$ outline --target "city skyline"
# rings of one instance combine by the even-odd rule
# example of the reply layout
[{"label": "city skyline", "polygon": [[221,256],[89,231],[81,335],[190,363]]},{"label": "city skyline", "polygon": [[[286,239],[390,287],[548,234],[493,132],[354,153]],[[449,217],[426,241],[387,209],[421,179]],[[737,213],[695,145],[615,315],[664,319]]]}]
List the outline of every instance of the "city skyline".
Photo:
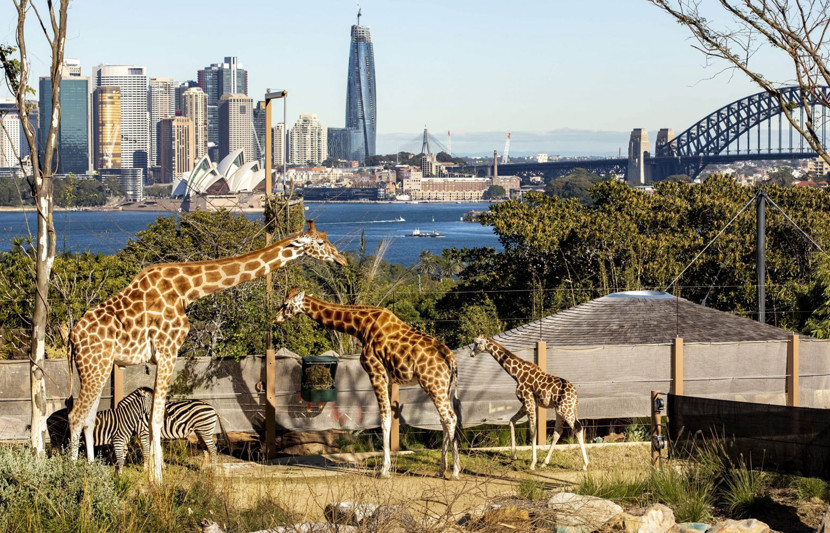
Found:
[{"label": "city skyline", "polygon": [[[704,68],[704,56],[691,48],[687,31],[647,2],[621,3],[604,0],[581,4],[527,1],[518,9],[487,1],[451,3],[401,1],[393,5],[363,1],[361,24],[371,28],[376,54],[378,95],[378,153],[394,152],[404,139],[417,137],[425,123],[434,133],[452,131],[454,153],[480,153],[502,148],[507,131],[513,131],[512,153],[611,153],[626,147],[631,129],[672,127],[678,133],[714,109],[759,90],[739,74],[714,76],[724,65]],[[148,77],[168,77],[180,82],[196,78],[196,71],[224,56],[237,56],[250,75],[248,94],[257,101],[267,88],[289,90],[289,123],[302,113],[316,113],[324,124],[341,124],[347,75],[348,29],[358,10],[353,2],[327,1],[320,5],[249,3],[250,10],[237,13],[239,31],[225,21],[227,12],[206,2],[197,10],[150,0],[137,10],[129,26],[121,25],[96,2],[73,4],[65,57],[79,58],[86,69],[99,64],[130,64],[146,66]],[[48,51],[32,26],[29,45],[33,78],[47,74]],[[10,6],[0,6],[0,42],[13,42],[15,15]],[[762,54],[757,58],[771,78],[786,84],[787,66]],[[176,13],[187,10],[189,24],[176,24]],[[216,27],[217,35],[206,40],[204,27]],[[310,25],[316,38],[307,39]],[[593,139],[609,138],[601,144]]]}]

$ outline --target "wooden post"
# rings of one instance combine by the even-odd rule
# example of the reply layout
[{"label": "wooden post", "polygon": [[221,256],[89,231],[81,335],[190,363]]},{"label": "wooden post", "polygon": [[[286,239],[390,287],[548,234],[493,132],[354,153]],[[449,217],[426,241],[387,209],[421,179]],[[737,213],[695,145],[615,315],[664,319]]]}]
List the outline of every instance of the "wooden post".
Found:
[{"label": "wooden post", "polygon": [[116,408],[118,404],[124,397],[124,373],[123,368],[114,363],[111,377],[112,395],[112,409]]},{"label": "wooden post", "polygon": [[[266,307],[268,324],[266,342],[266,379],[265,386],[266,394],[265,417],[265,440],[266,458],[271,459],[276,456],[276,418],[275,414],[276,400],[276,370],[275,353],[273,347],[273,340],[271,308],[273,286],[271,271],[266,276]],[[266,97],[265,104],[265,154],[264,158],[265,176],[265,188],[266,202],[272,201],[272,162],[271,119],[271,99]],[[272,235],[266,230],[265,239],[265,245],[268,246],[271,242]],[[271,221],[265,221],[267,228]]]},{"label": "wooden post", "polygon": [[791,334],[788,339],[787,358],[787,406],[799,406],[799,374],[800,370],[799,355],[799,336],[796,334]]},{"label": "wooden post", "polygon": [[656,409],[656,402],[660,394],[658,391],[651,391],[651,404],[650,409],[651,413],[652,457],[652,465],[655,466],[660,462],[661,453],[656,445],[662,432],[661,425],[661,415],[660,411]]},{"label": "wooden post", "polygon": [[389,389],[390,402],[392,413],[390,436],[390,451],[395,452],[400,451],[400,410],[399,389],[399,385],[395,383],[391,383]]},{"label": "wooden post", "polygon": [[[536,435],[537,446],[546,446],[547,429],[546,408],[540,407],[537,402],[536,411],[537,426]],[[546,372],[546,345],[545,341],[537,341],[536,352],[536,363],[543,372]]]},{"label": "wooden post", "polygon": [[684,365],[683,358],[684,346],[683,339],[677,336],[672,343],[671,358],[671,380],[670,392],[677,395],[684,395]]}]

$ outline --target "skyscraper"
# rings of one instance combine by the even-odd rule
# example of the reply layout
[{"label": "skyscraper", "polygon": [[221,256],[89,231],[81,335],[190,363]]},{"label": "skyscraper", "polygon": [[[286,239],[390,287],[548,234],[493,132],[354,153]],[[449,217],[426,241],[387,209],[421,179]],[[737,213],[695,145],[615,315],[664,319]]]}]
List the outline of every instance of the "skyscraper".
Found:
[{"label": "skyscraper", "polygon": [[290,138],[290,163],[301,165],[311,164],[318,165],[327,157],[327,142],[326,131],[315,114],[301,114],[291,131]]},{"label": "skyscraper", "polygon": [[348,72],[346,109],[346,129],[358,129],[357,135],[348,139],[354,139],[349,149],[351,155],[344,159],[357,160],[364,163],[368,156],[376,154],[376,135],[377,129],[375,72],[373,48],[369,26],[360,26],[359,21],[361,14],[358,10],[357,25],[351,26],[351,41]]},{"label": "skyscraper", "polygon": [[181,97],[182,115],[192,120],[194,124],[194,137],[196,157],[198,159],[204,157],[207,153],[208,141],[207,94],[199,87],[192,87],[183,93]]},{"label": "skyscraper", "polygon": [[93,96],[93,126],[94,138],[93,163],[96,170],[121,169],[121,97],[120,88],[115,86],[102,86],[95,89]]},{"label": "skyscraper", "polygon": [[[126,65],[100,65],[94,69],[95,87],[110,86],[120,87],[121,118],[121,168],[135,168],[146,169],[149,163],[150,149],[150,134],[147,99],[148,91],[148,81],[145,67]],[[131,179],[135,179],[135,174],[131,173]]]},{"label": "skyscraper", "polygon": [[[90,160],[89,107],[89,77],[81,77],[81,68],[78,60],[67,59],[62,68],[62,80],[60,86],[60,97],[61,115],[58,129],[54,170],[59,174],[75,173],[84,175],[89,169]],[[40,77],[39,82],[39,108],[42,110],[39,139],[45,140],[51,118],[52,104],[52,85],[50,77]]]},{"label": "skyscraper", "polygon": [[12,112],[4,112],[0,118],[2,121],[2,129],[0,129],[0,169],[5,168],[16,168],[20,165],[17,156],[20,154],[22,145],[21,140],[21,123],[19,115],[17,111]]},{"label": "skyscraper", "polygon": [[163,119],[159,123],[159,163],[161,167],[161,183],[171,183],[176,178],[181,178],[185,172],[189,172],[193,169],[195,157],[194,126],[192,121],[188,117],[177,116]]},{"label": "skyscraper", "polygon": [[253,102],[251,98],[243,94],[226,94],[221,97],[218,104],[219,127],[219,160],[238,149],[243,149],[245,163],[256,159],[256,151],[254,145],[252,114]]},{"label": "skyscraper", "polygon": [[158,124],[162,119],[175,116],[175,90],[176,86],[171,78],[150,78],[148,85],[148,97],[147,101],[148,105],[150,133],[150,166],[160,164],[158,157],[157,139],[158,133]]},{"label": "skyscraper", "polygon": [[218,106],[220,98],[226,94],[240,94],[247,95],[248,85],[247,72],[234,56],[227,56],[222,63],[213,64],[198,71],[198,84],[207,95],[208,115],[208,144],[217,148],[219,141],[219,129]]},{"label": "skyscraper", "polygon": [[285,149],[286,141],[285,123],[277,123],[272,129],[272,165],[275,167],[281,168],[284,164],[286,153]]}]

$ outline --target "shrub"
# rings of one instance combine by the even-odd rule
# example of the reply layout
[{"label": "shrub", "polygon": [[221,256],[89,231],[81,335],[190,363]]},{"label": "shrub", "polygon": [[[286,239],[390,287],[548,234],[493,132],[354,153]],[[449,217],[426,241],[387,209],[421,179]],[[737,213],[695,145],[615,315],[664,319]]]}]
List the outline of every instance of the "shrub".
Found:
[{"label": "shrub", "polygon": [[580,480],[576,490],[576,493],[609,499],[622,503],[630,503],[638,501],[643,495],[647,487],[647,480],[642,474],[626,475],[622,472],[612,471],[604,474],[586,473]]},{"label": "shrub", "polygon": [[104,524],[111,523],[119,511],[120,491],[113,478],[112,469],[97,463],[90,464],[85,461],[72,461],[63,455],[48,457],[36,457],[29,448],[18,446],[0,446],[0,530],[8,532],[19,531],[76,531],[91,523]]},{"label": "shrub", "polygon": [[533,501],[545,497],[546,493],[543,483],[532,477],[525,477],[519,481],[517,488],[517,496]]},{"label": "shrub", "polygon": [[816,478],[798,478],[793,481],[793,485],[796,490],[796,494],[799,500],[808,500],[812,498],[817,498],[827,500],[830,495],[827,482]]},{"label": "shrub", "polygon": [[648,481],[649,492],[655,500],[672,508],[677,522],[705,522],[711,518],[710,510],[715,502],[714,489],[714,483],[711,477],[704,475],[701,469],[694,464],[678,467],[669,467],[663,470],[654,470]]}]

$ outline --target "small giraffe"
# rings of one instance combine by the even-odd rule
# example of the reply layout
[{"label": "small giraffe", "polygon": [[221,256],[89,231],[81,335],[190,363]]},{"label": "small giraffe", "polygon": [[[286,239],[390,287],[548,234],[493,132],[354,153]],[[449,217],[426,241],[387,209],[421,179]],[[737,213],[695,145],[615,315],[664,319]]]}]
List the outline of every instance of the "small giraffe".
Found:
[{"label": "small giraffe", "polygon": [[577,418],[577,391],[574,385],[567,380],[545,373],[535,364],[520,358],[492,339],[479,336],[474,339],[471,357],[483,352],[489,352],[504,369],[517,383],[516,394],[522,405],[518,412],[510,419],[511,452],[512,460],[516,459],[515,423],[526,414],[529,420],[530,438],[532,445],[532,458],[530,469],[534,470],[537,462],[536,441],[536,403],[545,408],[554,408],[556,415],[556,421],[553,437],[544,465],[549,463],[553,448],[559,439],[563,428],[563,419],[575,431],[581,448],[584,461],[583,470],[587,469],[588,460],[584,444],[584,430]]},{"label": "small giraffe", "polygon": [[304,255],[345,265],[347,261],[328,240],[325,232],[317,232],[313,222],[309,221],[308,230],[271,244],[259,250],[235,257],[200,262],[156,264],[146,268],[123,290],[99,305],[88,310],[72,330],[70,337],[70,376],[73,358],[79,374],[81,386],[79,396],[69,416],[71,436],[71,456],[77,459],[82,428],[85,434],[88,459],[93,460],[93,432],[95,417],[103,386],[114,364],[125,366],[151,362],[157,364],[150,429],[151,445],[149,459],[151,479],[160,484],[162,479],[162,456],[160,441],[166,396],[178,351],[188,333],[189,323],[185,311],[188,304],[200,298],[262,276]]},{"label": "small giraffe", "polygon": [[391,408],[388,389],[389,381],[402,385],[419,385],[433,401],[439,413],[443,430],[442,461],[438,476],[443,477],[447,469],[448,449],[451,443],[453,459],[452,478],[457,479],[460,471],[456,433],[457,421],[451,398],[451,392],[457,392],[457,365],[452,351],[433,337],[419,332],[402,321],[386,308],[368,306],[337,305],[321,301],[292,288],[277,315],[275,322],[282,322],[302,312],[324,326],[357,337],[363,345],[360,361],[363,368],[368,374],[379,405],[383,438],[384,459],[380,477],[388,477],[391,465],[390,448]]}]

